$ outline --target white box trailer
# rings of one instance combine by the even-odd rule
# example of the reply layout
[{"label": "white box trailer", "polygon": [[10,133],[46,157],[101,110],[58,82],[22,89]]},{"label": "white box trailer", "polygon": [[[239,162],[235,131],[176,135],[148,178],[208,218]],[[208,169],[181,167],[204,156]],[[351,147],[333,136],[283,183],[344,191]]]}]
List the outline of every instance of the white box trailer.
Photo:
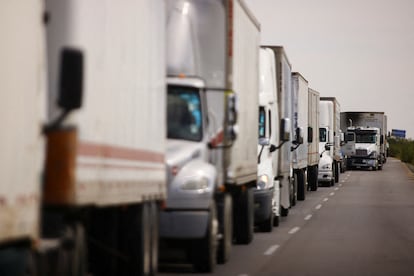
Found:
[{"label": "white box trailer", "polygon": [[320,136],[319,151],[322,156],[320,159],[318,182],[328,182],[332,185],[339,181],[340,166],[342,161],[342,156],[340,152],[341,143],[340,126],[340,105],[335,97],[320,97]]},{"label": "white box trailer", "polygon": [[307,144],[308,140],[308,82],[299,72],[292,72],[292,128],[295,132],[294,143],[292,147],[292,164],[294,181],[295,181],[297,189],[297,200],[304,200],[305,198],[307,187],[307,179],[306,175],[308,156],[308,148]]},{"label": "white box trailer", "polygon": [[262,46],[272,50],[275,56],[277,89],[277,94],[279,106],[279,118],[284,119],[287,124],[282,128],[288,133],[289,139],[281,147],[278,162],[278,169],[279,175],[276,177],[280,180],[281,186],[280,192],[281,196],[281,216],[287,216],[290,207],[296,205],[296,188],[294,185],[292,174],[291,149],[293,137],[292,132],[292,95],[291,84],[292,86],[291,77],[291,65],[288,59],[285,49],[281,46]]},{"label": "white box trailer", "polygon": [[21,275],[27,267],[27,260],[26,256],[32,246],[39,236],[41,193],[40,194],[42,165],[44,153],[44,144],[41,132],[41,127],[46,118],[45,62],[44,41],[44,27],[41,20],[43,9],[43,1],[1,1],[0,6],[0,32],[2,39],[0,46],[0,123],[3,129],[0,138],[0,275]]},{"label": "white box trailer", "polygon": [[257,175],[259,60],[259,24],[243,2],[239,0],[229,0],[191,1],[175,0],[167,2],[167,46],[168,99],[167,103],[168,121],[168,149],[167,153],[168,197],[165,211],[161,215],[161,230],[160,235],[163,240],[187,240],[190,244],[189,249],[197,252],[191,260],[197,269],[204,271],[213,271],[217,253],[219,262],[225,262],[229,257],[234,228],[234,240],[239,243],[248,243],[252,240],[254,218],[253,189],[256,185]]},{"label": "white box trailer", "polygon": [[309,88],[308,101],[308,124],[309,128],[308,135],[308,163],[307,174],[308,184],[311,191],[316,191],[318,187],[318,166],[320,157],[319,152],[319,107],[320,95],[318,91]]},{"label": "white box trailer", "polygon": [[258,158],[258,182],[254,193],[255,209],[255,223],[262,231],[271,232],[274,226],[278,226],[280,217],[280,191],[279,168],[278,164],[281,145],[289,139],[288,132],[280,128],[287,123],[279,118],[279,103],[277,93],[275,53],[270,49],[262,47],[260,51],[260,78],[259,101],[259,135]]},{"label": "white box trailer", "polygon": [[[61,239],[60,230],[73,227],[75,233],[83,233],[83,228],[88,239],[88,251],[89,272],[94,275],[121,275],[123,270],[127,274],[149,275],[157,270],[158,226],[157,214],[160,202],[166,199],[165,148],[166,117],[165,112],[165,8],[163,0],[147,0],[107,1],[103,2],[76,0],[47,0],[45,8],[47,37],[49,126],[46,132],[48,142],[43,200],[46,207],[43,230],[49,238]],[[71,104],[80,106],[80,90],[83,86],[82,107],[68,115],[56,104],[67,101]],[[75,239],[75,256],[83,248],[82,236]],[[128,257],[124,259],[106,254],[108,249]],[[63,99],[57,100],[60,93],[64,93]]]}]

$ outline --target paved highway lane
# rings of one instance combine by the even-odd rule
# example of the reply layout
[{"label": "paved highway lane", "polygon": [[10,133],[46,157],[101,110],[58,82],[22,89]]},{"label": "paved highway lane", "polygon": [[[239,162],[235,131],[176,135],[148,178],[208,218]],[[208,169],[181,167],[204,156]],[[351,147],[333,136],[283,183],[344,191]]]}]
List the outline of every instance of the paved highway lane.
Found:
[{"label": "paved highway lane", "polygon": [[[254,241],[248,246],[234,245],[230,261],[224,265],[218,265],[214,275],[348,275],[414,275],[414,180],[410,179],[406,167],[398,161],[390,158],[382,171],[348,171],[341,175],[340,183],[328,188],[321,187],[315,192],[308,192],[306,200],[291,209],[290,213],[272,233],[255,233]],[[160,275],[190,275],[179,270],[179,273],[164,273]]]}]

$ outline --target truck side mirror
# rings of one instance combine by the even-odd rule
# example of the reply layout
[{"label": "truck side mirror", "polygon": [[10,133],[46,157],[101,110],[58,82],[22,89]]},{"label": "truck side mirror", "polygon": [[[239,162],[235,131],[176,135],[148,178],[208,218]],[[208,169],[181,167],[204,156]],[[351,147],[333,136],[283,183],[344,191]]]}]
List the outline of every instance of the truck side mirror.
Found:
[{"label": "truck side mirror", "polygon": [[296,139],[294,143],[298,145],[303,144],[303,132],[302,128],[298,127],[297,129],[296,127],[295,133]]},{"label": "truck side mirror", "polygon": [[288,118],[282,118],[280,124],[280,141],[282,142],[286,142],[290,140],[290,119]]},{"label": "truck side mirror", "polygon": [[325,150],[328,151],[329,151],[331,147],[327,142],[325,145]]},{"label": "truck side mirror", "polygon": [[380,138],[380,144],[383,145],[384,143],[384,135],[381,135]]},{"label": "truck side mirror", "polygon": [[312,143],[313,141],[313,128],[309,126],[308,129],[308,143]]},{"label": "truck side mirror", "polygon": [[83,54],[79,49],[64,48],[61,53],[60,68],[59,85],[58,106],[67,112],[75,109],[79,109],[82,105],[83,83]]},{"label": "truck side mirror", "polygon": [[228,95],[227,100],[228,116],[228,124],[231,125],[235,125],[237,122],[237,113],[236,100],[236,96],[233,92],[233,94]]}]

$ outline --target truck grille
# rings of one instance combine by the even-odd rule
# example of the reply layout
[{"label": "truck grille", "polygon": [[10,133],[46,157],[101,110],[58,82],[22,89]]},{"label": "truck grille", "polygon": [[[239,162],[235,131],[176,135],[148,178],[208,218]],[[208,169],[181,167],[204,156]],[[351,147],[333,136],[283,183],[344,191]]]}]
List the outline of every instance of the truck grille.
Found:
[{"label": "truck grille", "polygon": [[356,149],[356,156],[367,156],[368,154],[367,155],[367,150],[365,149]]}]

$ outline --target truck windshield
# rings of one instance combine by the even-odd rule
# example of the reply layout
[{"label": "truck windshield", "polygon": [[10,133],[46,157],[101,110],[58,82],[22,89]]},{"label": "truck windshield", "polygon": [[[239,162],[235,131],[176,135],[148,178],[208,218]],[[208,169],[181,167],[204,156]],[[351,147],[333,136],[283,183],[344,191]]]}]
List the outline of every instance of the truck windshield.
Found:
[{"label": "truck windshield", "polygon": [[356,133],[356,143],[376,143],[376,135],[372,133]]},{"label": "truck windshield", "polygon": [[201,141],[202,137],[202,123],[201,104],[199,90],[194,88],[186,87],[168,86],[167,109],[167,137],[171,139],[180,139],[194,141]]},{"label": "truck windshield", "polygon": [[319,131],[320,142],[327,142],[327,132],[325,128],[320,128]]}]

